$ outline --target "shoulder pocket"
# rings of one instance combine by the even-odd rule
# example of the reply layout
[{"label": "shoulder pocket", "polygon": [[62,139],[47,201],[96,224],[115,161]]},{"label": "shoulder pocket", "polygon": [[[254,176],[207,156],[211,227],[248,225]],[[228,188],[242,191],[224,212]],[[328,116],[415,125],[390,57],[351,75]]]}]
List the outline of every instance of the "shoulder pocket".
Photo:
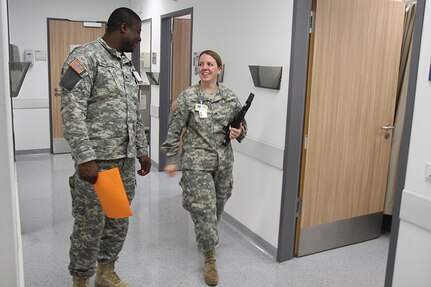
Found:
[{"label": "shoulder pocket", "polygon": [[81,76],[74,70],[69,66],[65,73],[63,75],[61,79],[61,86],[66,89],[66,90],[71,91],[81,79]]}]

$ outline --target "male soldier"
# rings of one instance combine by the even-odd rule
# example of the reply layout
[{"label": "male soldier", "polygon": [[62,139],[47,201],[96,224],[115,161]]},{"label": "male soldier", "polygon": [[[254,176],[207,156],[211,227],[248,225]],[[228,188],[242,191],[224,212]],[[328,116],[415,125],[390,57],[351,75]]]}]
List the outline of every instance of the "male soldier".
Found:
[{"label": "male soldier", "polygon": [[64,136],[70,145],[76,169],[75,174],[69,178],[72,200],[72,212],[75,219],[71,240],[69,272],[73,277],[73,287],[89,286],[89,277],[94,275],[97,260],[96,287],[125,287],[130,286],[119,278],[114,269],[114,264],[123,246],[128,229],[128,218],[114,219],[105,216],[92,185],[97,181],[98,172],[116,167],[119,169],[129,201],[133,199],[136,184],[135,173],[135,157],[139,160],[140,168],[137,173],[144,177],[150,170],[151,162],[147,154],[147,142],[139,110],[138,89],[139,76],[124,52],[132,52],[140,41],[141,21],[138,15],[128,8],[117,8],[109,17],[106,31],[103,37],[74,49],[67,59],[63,67],[61,81],[63,92],[61,102]]}]

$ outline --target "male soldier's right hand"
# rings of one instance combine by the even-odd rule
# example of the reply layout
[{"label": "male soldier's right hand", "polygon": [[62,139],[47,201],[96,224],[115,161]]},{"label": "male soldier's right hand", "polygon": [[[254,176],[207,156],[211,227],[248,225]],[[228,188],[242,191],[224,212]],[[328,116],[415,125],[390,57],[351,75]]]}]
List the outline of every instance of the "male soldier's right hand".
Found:
[{"label": "male soldier's right hand", "polygon": [[78,168],[79,168],[78,172],[80,179],[88,182],[91,184],[95,184],[97,180],[99,169],[95,161],[91,161],[80,164],[79,164]]}]

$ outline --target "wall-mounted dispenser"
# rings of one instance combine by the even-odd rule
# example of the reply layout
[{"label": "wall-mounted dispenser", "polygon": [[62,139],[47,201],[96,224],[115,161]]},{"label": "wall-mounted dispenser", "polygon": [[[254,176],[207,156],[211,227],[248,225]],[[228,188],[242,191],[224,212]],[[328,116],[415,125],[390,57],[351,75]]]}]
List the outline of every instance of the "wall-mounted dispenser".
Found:
[{"label": "wall-mounted dispenser", "polygon": [[279,90],[281,81],[282,71],[282,67],[267,66],[249,65],[249,69],[255,86],[265,88],[275,89]]},{"label": "wall-mounted dispenser", "polygon": [[27,61],[21,62],[20,57],[18,46],[13,44],[9,44],[9,65],[10,87],[10,97],[17,97],[23,83],[25,77],[30,66],[31,62],[25,62]]},{"label": "wall-mounted dispenser", "polygon": [[153,65],[157,64],[157,53],[156,52],[152,52],[152,57],[151,55],[152,63],[153,64],[155,64]]},{"label": "wall-mounted dispenser", "polygon": [[193,63],[194,71],[194,75],[198,75],[199,73],[198,65],[199,63],[199,56],[201,52],[199,51],[195,52],[193,52]]},{"label": "wall-mounted dispenser", "polygon": [[431,65],[430,63],[429,77],[429,79],[427,80],[431,81]]},{"label": "wall-mounted dispenser", "polygon": [[159,73],[150,72],[146,72],[146,74],[151,85],[159,85]]},{"label": "wall-mounted dispenser", "polygon": [[34,51],[32,50],[25,50],[24,53],[24,62],[28,62],[33,63],[34,61]]}]

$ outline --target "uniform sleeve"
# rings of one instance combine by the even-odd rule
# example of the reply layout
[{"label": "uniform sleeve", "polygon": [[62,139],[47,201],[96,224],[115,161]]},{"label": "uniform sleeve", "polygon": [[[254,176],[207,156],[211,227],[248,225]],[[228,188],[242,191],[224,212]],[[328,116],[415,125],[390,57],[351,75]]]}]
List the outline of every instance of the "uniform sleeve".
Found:
[{"label": "uniform sleeve", "polygon": [[136,145],[137,157],[144,156],[148,155],[148,142],[145,133],[145,131],[139,107],[139,103],[138,105],[137,112],[137,116],[136,137]]},{"label": "uniform sleeve", "polygon": [[177,99],[176,103],[176,107],[172,114],[170,122],[167,136],[165,142],[161,146],[161,150],[166,156],[166,164],[177,164],[179,160],[178,155],[180,139],[183,128],[186,127],[187,123],[188,115],[189,117],[186,99],[186,93],[183,92]]},{"label": "uniform sleeve", "polygon": [[237,141],[240,142],[246,137],[248,128],[247,125],[247,121],[246,123],[245,117],[242,122],[243,126],[243,130],[241,134],[240,135],[239,137],[238,135]]},{"label": "uniform sleeve", "polygon": [[[95,153],[89,141],[88,132],[86,123],[87,105],[91,92],[92,83],[91,74],[89,71],[89,65],[83,57],[79,57],[72,54],[66,61],[62,69],[61,82],[62,91],[61,102],[61,110],[63,131],[64,137],[70,146],[72,155],[75,160],[78,164],[94,160],[97,158]],[[70,64],[77,59],[85,70],[80,74],[71,67]]]},{"label": "uniform sleeve", "polygon": [[[245,117],[244,118],[242,122],[243,126],[243,130],[241,134],[237,137],[237,141],[240,142],[246,137],[248,128],[247,125],[247,123]],[[237,100],[237,113],[241,110],[242,106],[238,99]]]}]

